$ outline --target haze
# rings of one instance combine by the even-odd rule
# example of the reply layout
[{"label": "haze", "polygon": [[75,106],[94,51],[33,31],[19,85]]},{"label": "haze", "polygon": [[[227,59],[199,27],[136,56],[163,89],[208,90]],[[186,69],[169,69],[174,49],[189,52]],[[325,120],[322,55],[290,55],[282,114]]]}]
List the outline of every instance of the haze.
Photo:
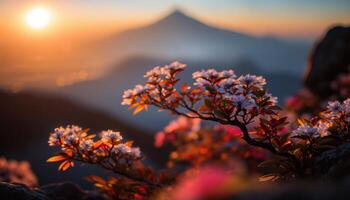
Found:
[{"label": "haze", "polygon": [[[350,23],[350,2],[345,0],[331,1],[257,1],[231,0],[209,1],[196,0],[182,1],[178,0],[168,1],[163,0],[155,1],[141,1],[131,0],[127,1],[0,1],[0,29],[1,33],[0,44],[0,85],[16,90],[27,86],[42,87],[44,82],[46,87],[67,85],[75,82],[98,77],[111,68],[108,64],[115,62],[108,58],[109,63],[94,51],[94,42],[102,40],[125,30],[146,26],[160,19],[175,9],[180,9],[189,15],[209,25],[238,32],[260,37],[266,36],[283,39],[287,41],[296,41],[309,44],[322,34],[330,25]],[[26,26],[24,17],[26,12],[36,6],[44,6],[52,12],[53,19],[49,27],[39,31],[30,29]]]}]

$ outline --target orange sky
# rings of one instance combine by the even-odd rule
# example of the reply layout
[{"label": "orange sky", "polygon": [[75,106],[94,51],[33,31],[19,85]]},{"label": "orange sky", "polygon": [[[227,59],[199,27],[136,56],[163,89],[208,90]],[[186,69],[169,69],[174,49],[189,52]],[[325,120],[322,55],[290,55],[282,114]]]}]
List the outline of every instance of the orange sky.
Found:
[{"label": "orange sky", "polygon": [[0,14],[0,27],[7,32],[19,34],[30,35],[32,30],[25,26],[24,19],[26,12],[37,5],[47,7],[53,14],[53,20],[48,29],[39,34],[63,35],[67,34],[72,37],[77,36],[81,38],[93,36],[99,36],[147,24],[155,20],[168,13],[175,6],[185,10],[188,14],[200,19],[210,24],[221,27],[249,33],[255,35],[272,35],[281,37],[314,39],[328,27],[334,24],[350,24],[350,12],[346,12],[346,7],[350,5],[344,1],[332,1],[334,4],[325,4],[312,0],[308,1],[309,3],[299,3],[303,1],[296,1],[298,4],[292,4],[287,1],[275,1],[277,2],[266,1],[266,5],[262,4],[257,1],[256,4],[238,0],[234,1],[217,0],[216,5],[209,1],[200,1],[192,0],[181,3],[184,1],[153,1],[147,4],[141,1],[132,0],[128,1],[17,1],[0,1],[0,8],[2,12]]},{"label": "orange sky", "polygon": [[[86,61],[86,54],[84,44],[120,31],[149,24],[165,16],[175,8],[179,8],[189,15],[211,25],[259,36],[271,35],[283,38],[314,41],[330,26],[336,24],[350,24],[350,1],[336,0],[327,2],[314,0],[304,1],[299,0],[291,1],[278,1],[268,0],[264,1],[224,0],[211,1],[207,0],[168,0],[141,1],[137,0],[119,1],[92,1],[88,0],[62,1],[49,0],[45,1],[38,1],[2,0],[0,4],[0,61],[4,67],[0,67],[0,82],[11,83],[15,73],[18,80],[35,81],[42,77],[49,76],[54,72],[62,73],[70,70],[73,75],[71,79],[86,77],[85,71],[80,71],[72,67],[78,64],[87,70],[93,66],[98,66],[100,61]],[[28,11],[37,6],[46,7],[52,14],[52,20],[46,28],[39,30],[32,29],[26,24],[25,17]],[[28,76],[29,72],[36,76]],[[63,63],[69,60],[69,64]]]}]

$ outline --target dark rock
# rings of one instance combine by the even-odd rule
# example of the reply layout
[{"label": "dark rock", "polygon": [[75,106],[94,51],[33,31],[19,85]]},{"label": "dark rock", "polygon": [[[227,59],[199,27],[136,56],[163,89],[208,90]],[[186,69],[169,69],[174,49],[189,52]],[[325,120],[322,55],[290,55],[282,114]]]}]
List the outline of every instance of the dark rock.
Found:
[{"label": "dark rock", "polygon": [[330,86],[330,82],[336,79],[339,74],[347,72],[350,65],[350,27],[344,27],[336,26],[338,27],[331,28],[326,34],[314,47],[309,57],[309,63],[305,74],[305,78],[304,82],[305,86],[318,96],[322,98],[328,98],[333,92]]},{"label": "dark rock", "polygon": [[106,198],[99,194],[91,191],[85,191],[81,188],[78,186],[74,184],[69,182],[65,182],[65,183],[52,184],[41,187],[41,191],[42,189],[46,195],[51,199],[70,200],[68,199],[81,200],[105,200]]},{"label": "dark rock", "polygon": [[13,184],[2,182],[0,182],[0,199],[18,200],[49,200],[49,198],[39,190],[33,189],[31,189],[24,185],[17,184]]},{"label": "dark rock", "polygon": [[245,191],[238,193],[235,197],[236,200],[296,200],[294,199],[303,200],[327,200],[331,199],[344,200],[349,200],[348,186],[349,188],[349,180],[344,180],[346,181],[337,184],[333,183],[311,182],[301,182],[285,184],[272,185],[268,185],[256,188],[249,189]]},{"label": "dark rock", "polygon": [[316,163],[315,163],[318,168],[318,173],[322,175],[324,179],[331,180],[340,180],[344,178],[345,177],[349,177],[350,173],[349,168],[350,170],[350,144],[344,144],[340,146],[331,150],[329,150],[323,153],[316,159]]},{"label": "dark rock", "polygon": [[90,191],[86,191],[74,184],[69,182],[65,183],[52,184],[41,187],[36,189],[30,188],[24,185],[19,184],[15,184],[0,182],[0,199],[23,200],[106,200],[107,198],[100,194],[96,192]]}]

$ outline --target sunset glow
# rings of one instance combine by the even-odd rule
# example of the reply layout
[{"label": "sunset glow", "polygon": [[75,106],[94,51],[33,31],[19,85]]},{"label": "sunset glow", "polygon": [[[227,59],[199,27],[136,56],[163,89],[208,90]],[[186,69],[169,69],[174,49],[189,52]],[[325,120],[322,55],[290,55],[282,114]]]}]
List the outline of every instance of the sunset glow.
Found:
[{"label": "sunset glow", "polygon": [[49,10],[45,8],[41,7],[37,7],[29,11],[26,16],[26,21],[29,27],[36,29],[41,29],[46,27],[49,25],[51,18],[51,14]]}]

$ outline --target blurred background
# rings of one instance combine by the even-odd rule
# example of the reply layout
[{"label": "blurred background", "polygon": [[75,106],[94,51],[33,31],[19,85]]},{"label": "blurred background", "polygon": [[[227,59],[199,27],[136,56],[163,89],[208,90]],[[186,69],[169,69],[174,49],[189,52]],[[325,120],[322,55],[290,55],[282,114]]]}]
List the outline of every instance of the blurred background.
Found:
[{"label": "blurred background", "polygon": [[281,1],[267,0],[263,1],[225,0],[208,1],[204,0],[168,0],[140,1],[136,0],[96,1],[89,0],[63,1],[29,1],[5,0],[0,2],[0,126],[1,130],[0,155],[14,159],[30,161],[34,172],[38,175],[40,184],[66,180],[84,183],[83,175],[105,173],[90,167],[77,167],[66,172],[56,172],[56,165],[44,162],[55,151],[47,146],[47,139],[50,131],[61,125],[76,124],[97,131],[108,129],[120,130],[128,138],[134,140],[141,148],[154,166],[161,166],[166,156],[153,147],[153,134],[162,129],[173,117],[166,113],[148,111],[135,116],[124,106],[120,105],[123,91],[143,82],[142,78],[144,73],[155,66],[169,63],[176,60],[189,65],[183,76],[184,81],[189,82],[194,71],[207,68],[226,69],[234,69],[237,74],[248,73],[262,75],[268,80],[268,87],[272,94],[279,97],[281,106],[286,97],[293,95],[302,87],[303,74],[311,62],[310,57],[316,44],[321,40],[329,29],[335,26],[345,26],[350,24],[350,1],[345,0],[323,1],[311,0]]}]

